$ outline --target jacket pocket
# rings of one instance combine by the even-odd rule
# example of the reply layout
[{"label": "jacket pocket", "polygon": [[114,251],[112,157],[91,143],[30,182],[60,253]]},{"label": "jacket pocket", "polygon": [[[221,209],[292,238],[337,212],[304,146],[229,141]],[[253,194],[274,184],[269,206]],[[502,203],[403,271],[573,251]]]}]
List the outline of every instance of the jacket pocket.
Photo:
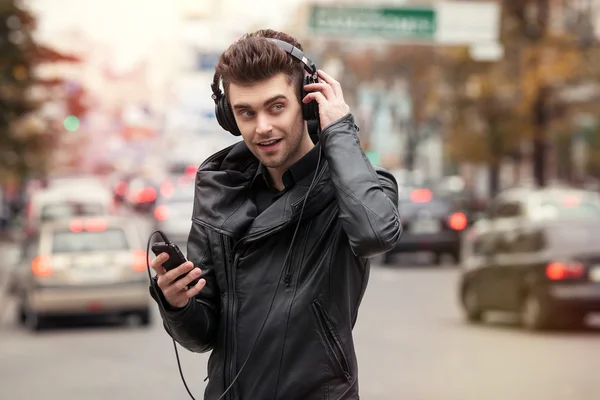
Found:
[{"label": "jacket pocket", "polygon": [[348,360],[346,356],[339,336],[325,309],[318,300],[314,300],[311,307],[317,323],[318,330],[331,359],[333,360],[339,370],[349,382],[352,381]]}]

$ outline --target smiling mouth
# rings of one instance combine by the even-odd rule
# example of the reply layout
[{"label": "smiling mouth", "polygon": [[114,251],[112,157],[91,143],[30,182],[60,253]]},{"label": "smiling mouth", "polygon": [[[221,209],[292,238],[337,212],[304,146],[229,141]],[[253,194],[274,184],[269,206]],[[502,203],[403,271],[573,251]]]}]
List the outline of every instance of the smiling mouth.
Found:
[{"label": "smiling mouth", "polygon": [[268,147],[276,144],[280,142],[282,140],[280,139],[274,139],[272,140],[259,143],[258,144],[259,146],[264,147]]}]

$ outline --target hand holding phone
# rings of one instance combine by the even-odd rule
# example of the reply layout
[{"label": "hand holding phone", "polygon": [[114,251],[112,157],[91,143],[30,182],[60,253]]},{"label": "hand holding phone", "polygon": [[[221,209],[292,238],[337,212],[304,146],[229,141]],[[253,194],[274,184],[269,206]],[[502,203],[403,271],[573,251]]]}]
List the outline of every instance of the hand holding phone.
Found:
[{"label": "hand holding phone", "polygon": [[186,260],[180,250],[175,244],[171,243],[158,242],[152,245],[152,251],[157,257],[152,261],[151,266],[157,273],[157,283],[168,303],[174,307],[183,307],[188,303],[189,299],[199,293],[206,283],[203,278],[213,271],[209,269],[203,271],[198,267],[194,267],[192,262]]}]

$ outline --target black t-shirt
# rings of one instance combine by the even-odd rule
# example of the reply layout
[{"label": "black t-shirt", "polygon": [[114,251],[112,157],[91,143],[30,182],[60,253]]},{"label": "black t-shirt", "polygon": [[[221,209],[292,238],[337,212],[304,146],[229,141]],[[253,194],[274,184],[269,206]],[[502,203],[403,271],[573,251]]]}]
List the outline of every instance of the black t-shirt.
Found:
[{"label": "black t-shirt", "polygon": [[257,207],[257,215],[259,215],[278,199],[295,185],[311,173],[314,173],[318,159],[319,145],[317,144],[306,154],[286,171],[282,178],[284,189],[280,191],[273,187],[267,168],[263,164],[259,164],[257,171],[250,186],[255,203]]}]

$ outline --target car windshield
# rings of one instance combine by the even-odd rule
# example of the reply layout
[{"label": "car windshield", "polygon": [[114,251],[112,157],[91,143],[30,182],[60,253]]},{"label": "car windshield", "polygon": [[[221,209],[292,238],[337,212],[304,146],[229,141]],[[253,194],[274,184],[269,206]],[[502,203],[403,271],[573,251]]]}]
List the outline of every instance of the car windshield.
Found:
[{"label": "car windshield", "polygon": [[532,213],[535,219],[564,219],[579,218],[600,217],[600,199],[594,194],[571,192],[553,194],[541,196],[533,202]]},{"label": "car windshield", "polygon": [[43,206],[40,215],[41,221],[50,221],[60,219],[70,218],[76,216],[85,216],[100,215],[104,214],[104,208],[102,204],[94,203],[72,203],[64,203],[50,204]]},{"label": "car windshield", "polygon": [[87,231],[75,232],[67,230],[61,231],[54,231],[52,239],[52,253],[58,253],[91,252],[100,251],[121,251],[129,249],[129,244],[127,238],[123,229],[119,228],[111,228],[104,231],[96,232]]}]

